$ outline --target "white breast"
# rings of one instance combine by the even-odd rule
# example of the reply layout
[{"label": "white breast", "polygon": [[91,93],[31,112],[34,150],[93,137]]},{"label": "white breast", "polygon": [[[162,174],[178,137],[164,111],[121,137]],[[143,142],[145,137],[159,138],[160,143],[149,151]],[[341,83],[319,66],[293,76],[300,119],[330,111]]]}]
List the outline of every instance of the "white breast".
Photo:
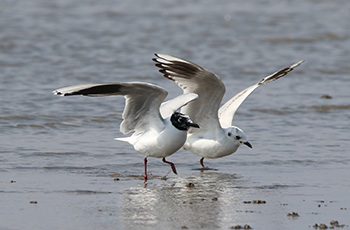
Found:
[{"label": "white breast", "polygon": [[224,133],[217,134],[210,136],[204,136],[198,135],[198,132],[193,134],[189,134],[186,141],[184,145],[184,149],[192,152],[202,157],[207,158],[218,158],[226,156],[231,154],[235,152],[239,146],[239,142],[228,138],[226,136]]},{"label": "white breast", "polygon": [[182,147],[186,140],[187,132],[185,131],[181,131],[175,128],[171,123],[169,119],[165,119],[165,129],[161,130],[157,130],[153,129],[148,130],[143,134],[139,136],[137,141],[134,144],[134,149],[140,152],[146,156],[161,158],[166,157],[172,154]]}]

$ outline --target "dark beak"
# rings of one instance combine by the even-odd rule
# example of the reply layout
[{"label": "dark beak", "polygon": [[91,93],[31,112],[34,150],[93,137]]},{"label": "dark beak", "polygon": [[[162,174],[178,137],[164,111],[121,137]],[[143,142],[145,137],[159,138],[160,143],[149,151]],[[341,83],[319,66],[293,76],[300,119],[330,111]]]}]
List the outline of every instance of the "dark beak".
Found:
[{"label": "dark beak", "polygon": [[195,123],[190,122],[187,124],[191,127],[198,128],[200,128],[199,125]]},{"label": "dark beak", "polygon": [[252,145],[248,142],[244,142],[242,143],[251,148],[252,148]]}]

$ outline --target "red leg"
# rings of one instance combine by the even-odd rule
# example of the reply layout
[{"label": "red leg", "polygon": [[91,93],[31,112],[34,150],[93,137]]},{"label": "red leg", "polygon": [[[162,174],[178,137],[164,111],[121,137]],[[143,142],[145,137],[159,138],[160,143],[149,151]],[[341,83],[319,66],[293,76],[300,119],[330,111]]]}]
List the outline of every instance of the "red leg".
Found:
[{"label": "red leg", "polygon": [[205,167],[203,162],[204,158],[203,156],[200,160],[200,164],[201,164],[204,169]]},{"label": "red leg", "polygon": [[161,160],[165,163],[170,164],[171,167],[173,172],[176,174],[177,174],[177,173],[174,163],[170,162],[165,160],[165,157]]},{"label": "red leg", "polygon": [[144,181],[147,182],[147,178],[148,180],[147,175],[147,157],[145,157],[144,160],[144,164],[145,172],[144,177]]}]

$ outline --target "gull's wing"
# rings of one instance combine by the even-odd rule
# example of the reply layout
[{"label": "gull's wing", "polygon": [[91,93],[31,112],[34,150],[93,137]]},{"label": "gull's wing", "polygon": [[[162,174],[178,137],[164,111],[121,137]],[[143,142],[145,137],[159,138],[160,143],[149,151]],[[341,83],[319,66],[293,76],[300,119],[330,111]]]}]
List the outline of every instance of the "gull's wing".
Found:
[{"label": "gull's wing", "polygon": [[233,118],[235,114],[235,113],[239,107],[248,96],[257,88],[262,85],[267,83],[278,79],[286,75],[296,67],[305,61],[302,60],[290,66],[280,70],[262,79],[262,80],[255,84],[249,87],[237,94],[228,101],[220,108],[219,113],[219,120],[222,127],[225,128],[232,126]]},{"label": "gull's wing", "polygon": [[167,101],[161,104],[160,108],[160,112],[163,118],[165,118],[171,116],[174,112],[178,110],[184,106],[198,98],[198,95],[194,93],[186,93],[188,94],[183,94],[173,99]]},{"label": "gull's wing", "polygon": [[[190,117],[194,122],[199,124],[201,133],[206,129],[220,128],[220,125],[218,119],[218,110],[225,91],[225,86],[219,77],[213,73],[193,63],[173,56],[162,54],[155,54],[157,58],[152,59],[156,62],[156,66],[160,68],[160,72],[167,78],[174,81],[177,85],[183,89],[184,93],[194,93],[198,95],[198,99],[183,107],[181,111]],[[192,129],[193,132],[200,130],[198,129]]]},{"label": "gull's wing", "polygon": [[163,102],[168,93],[160,87],[149,83],[133,82],[127,83],[112,83],[92,84],[76,85],[58,89],[53,91],[54,94],[64,96],[80,95],[89,96],[101,96],[124,95],[126,99],[125,107],[122,115],[123,121],[120,126],[121,132],[125,134],[134,131],[141,132],[150,127],[151,126],[155,128],[163,128],[164,124],[159,111],[161,103]]}]

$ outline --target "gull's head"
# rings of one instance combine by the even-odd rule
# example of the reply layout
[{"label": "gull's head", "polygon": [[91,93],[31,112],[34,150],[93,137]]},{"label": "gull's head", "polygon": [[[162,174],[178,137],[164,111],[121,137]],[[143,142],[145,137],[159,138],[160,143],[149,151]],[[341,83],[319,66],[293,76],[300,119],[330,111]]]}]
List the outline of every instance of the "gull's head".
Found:
[{"label": "gull's head", "polygon": [[170,119],[171,122],[174,127],[180,130],[184,131],[188,131],[190,127],[199,128],[199,125],[195,123],[192,122],[189,116],[186,115],[178,112],[174,112],[176,113],[173,113]]},{"label": "gull's head", "polygon": [[226,129],[225,130],[226,136],[234,141],[239,143],[239,145],[241,145],[243,144],[251,148],[252,148],[252,146],[247,140],[245,133],[240,128],[232,126]]}]

